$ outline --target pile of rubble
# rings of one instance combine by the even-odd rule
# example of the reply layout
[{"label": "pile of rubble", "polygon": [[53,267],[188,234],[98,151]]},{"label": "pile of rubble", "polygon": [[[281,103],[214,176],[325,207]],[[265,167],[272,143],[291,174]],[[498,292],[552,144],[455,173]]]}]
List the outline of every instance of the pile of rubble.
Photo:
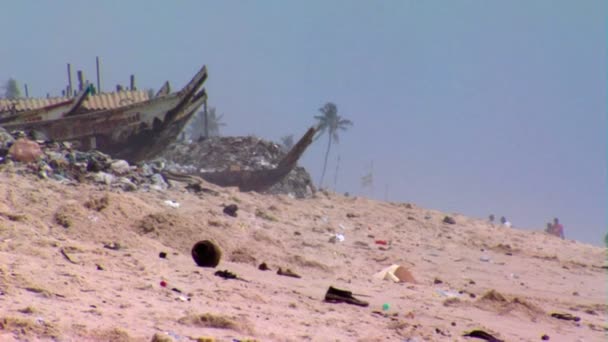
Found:
[{"label": "pile of rubble", "polygon": [[[187,173],[193,175],[200,175],[201,173],[222,171],[230,169],[245,170],[267,170],[275,168],[280,161],[286,154],[285,150],[277,144],[252,136],[245,137],[212,137],[189,143],[175,143],[171,145],[161,154],[162,158],[168,162],[170,168],[182,173]],[[304,168],[296,167],[284,178],[265,192],[275,194],[291,194],[299,199],[311,196],[315,190],[310,176]]]},{"label": "pile of rubble", "polygon": [[[32,141],[21,132],[9,133],[0,126],[0,170],[9,170],[19,173],[33,173],[44,179],[53,179],[66,184],[84,182],[98,183],[128,191],[157,189],[164,190],[169,186],[161,173],[167,171],[196,175],[202,171],[221,170],[226,167],[238,166],[244,169],[269,169],[284,155],[278,145],[253,138],[214,138],[192,144],[176,143],[170,146],[162,156],[154,160],[132,165],[123,160],[115,160],[110,156],[98,151],[83,152],[76,150],[72,144],[65,142]],[[266,192],[290,194],[296,197],[301,198],[311,195],[314,190],[309,174],[302,167],[296,167],[287,177]]]}]

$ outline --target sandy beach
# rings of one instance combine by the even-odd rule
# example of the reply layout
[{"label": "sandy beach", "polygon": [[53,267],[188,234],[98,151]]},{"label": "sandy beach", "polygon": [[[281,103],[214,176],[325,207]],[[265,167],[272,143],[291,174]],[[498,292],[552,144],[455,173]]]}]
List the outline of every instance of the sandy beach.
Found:
[{"label": "sandy beach", "polygon": [[[546,234],[494,226],[483,220],[422,208],[413,203],[386,203],[320,191],[311,199],[296,199],[286,195],[265,195],[205,184],[206,192],[189,193],[179,181],[166,191],[128,192],[94,184],[66,184],[5,171],[0,177],[0,341],[195,341],[204,337],[217,341],[451,341],[482,340],[462,335],[479,329],[503,341],[538,341],[545,335],[552,341],[604,341],[607,315],[605,249],[569,240],[562,240]],[[222,250],[222,259],[216,269],[197,267],[191,256],[191,247],[199,240],[211,240]],[[369,307],[323,301],[329,286],[354,292],[354,297],[369,303]],[[372,277],[390,265],[402,265],[415,280],[401,283]],[[228,216],[221,211],[226,204],[238,205],[237,217]],[[225,269],[240,279],[224,279],[213,274]],[[276,274],[279,267],[300,275],[301,279]],[[570,314],[579,321],[554,318],[553,313]],[[454,219],[455,225],[442,222],[446,214]],[[267,263],[268,272],[257,269],[260,263]]]}]

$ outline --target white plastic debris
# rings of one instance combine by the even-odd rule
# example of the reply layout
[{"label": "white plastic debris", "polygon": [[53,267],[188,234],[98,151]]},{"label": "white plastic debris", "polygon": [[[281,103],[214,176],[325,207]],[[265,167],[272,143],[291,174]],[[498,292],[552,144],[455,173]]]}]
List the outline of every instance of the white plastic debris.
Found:
[{"label": "white plastic debris", "polygon": [[480,257],[480,261],[485,262],[490,262],[491,260],[491,258],[490,257],[486,255],[483,255]]},{"label": "white plastic debris", "polygon": [[165,200],[164,203],[169,206],[174,208],[178,208],[180,207],[180,203],[177,202],[172,200]]},{"label": "white plastic debris", "polygon": [[112,162],[110,166],[112,170],[113,171],[117,174],[123,174],[127,173],[130,169],[130,166],[128,162],[124,160],[117,160],[113,162]]},{"label": "white plastic debris", "polygon": [[459,293],[455,291],[438,289],[435,291],[440,295],[444,297],[451,298],[456,298],[460,297],[460,295]]},{"label": "white plastic debris", "polygon": [[93,176],[93,178],[95,182],[104,184],[109,185],[113,182],[115,177],[112,175],[101,171],[96,173]]}]

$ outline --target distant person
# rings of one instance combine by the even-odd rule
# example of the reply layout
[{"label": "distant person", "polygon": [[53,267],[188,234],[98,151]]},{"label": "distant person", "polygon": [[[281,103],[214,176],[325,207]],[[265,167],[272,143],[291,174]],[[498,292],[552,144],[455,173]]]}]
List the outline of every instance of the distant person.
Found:
[{"label": "distant person", "polygon": [[559,223],[559,219],[558,218],[554,218],[554,221],[552,227],[551,233],[556,236],[560,237],[561,239],[565,239],[563,226]]},{"label": "distant person", "polygon": [[495,219],[495,216],[492,214],[490,214],[488,220],[489,218],[489,222],[493,224]]},{"label": "distant person", "polygon": [[500,220],[502,225],[509,228],[512,226],[511,222],[509,222],[503,215]]},{"label": "distant person", "polygon": [[553,224],[550,222],[548,222],[546,227],[545,230],[546,233],[553,234]]}]

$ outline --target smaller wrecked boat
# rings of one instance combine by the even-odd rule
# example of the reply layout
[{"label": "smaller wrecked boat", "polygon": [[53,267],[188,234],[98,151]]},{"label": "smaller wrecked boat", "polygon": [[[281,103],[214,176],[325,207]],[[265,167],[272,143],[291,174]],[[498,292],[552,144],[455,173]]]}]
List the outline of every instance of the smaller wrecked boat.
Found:
[{"label": "smaller wrecked boat", "polygon": [[263,192],[282,180],[295,168],[299,159],[312,142],[314,137],[318,130],[317,126],[308,129],[307,131],[293,147],[279,162],[276,166],[270,169],[252,170],[246,170],[231,168],[221,171],[209,171],[199,172],[195,174],[185,174],[168,171],[163,173],[164,178],[190,183],[197,183],[200,178],[210,183],[225,187],[238,187],[240,191],[246,192],[251,191]]},{"label": "smaller wrecked boat", "polygon": [[115,158],[125,159],[132,163],[152,158],[158,154],[170,143],[176,138],[190,118],[206,100],[207,96],[204,88],[199,90],[207,78],[207,70],[204,65],[186,86],[176,93],[166,94],[168,88],[163,87],[163,92],[153,98],[146,101],[131,104],[117,108],[76,115],[68,115],[62,114],[60,118],[39,121],[23,122],[9,122],[0,124],[5,129],[11,131],[19,130],[29,132],[35,131],[50,140],[57,141],[66,141],[74,143],[76,148],[84,151],[92,149],[96,149],[110,155]]}]

